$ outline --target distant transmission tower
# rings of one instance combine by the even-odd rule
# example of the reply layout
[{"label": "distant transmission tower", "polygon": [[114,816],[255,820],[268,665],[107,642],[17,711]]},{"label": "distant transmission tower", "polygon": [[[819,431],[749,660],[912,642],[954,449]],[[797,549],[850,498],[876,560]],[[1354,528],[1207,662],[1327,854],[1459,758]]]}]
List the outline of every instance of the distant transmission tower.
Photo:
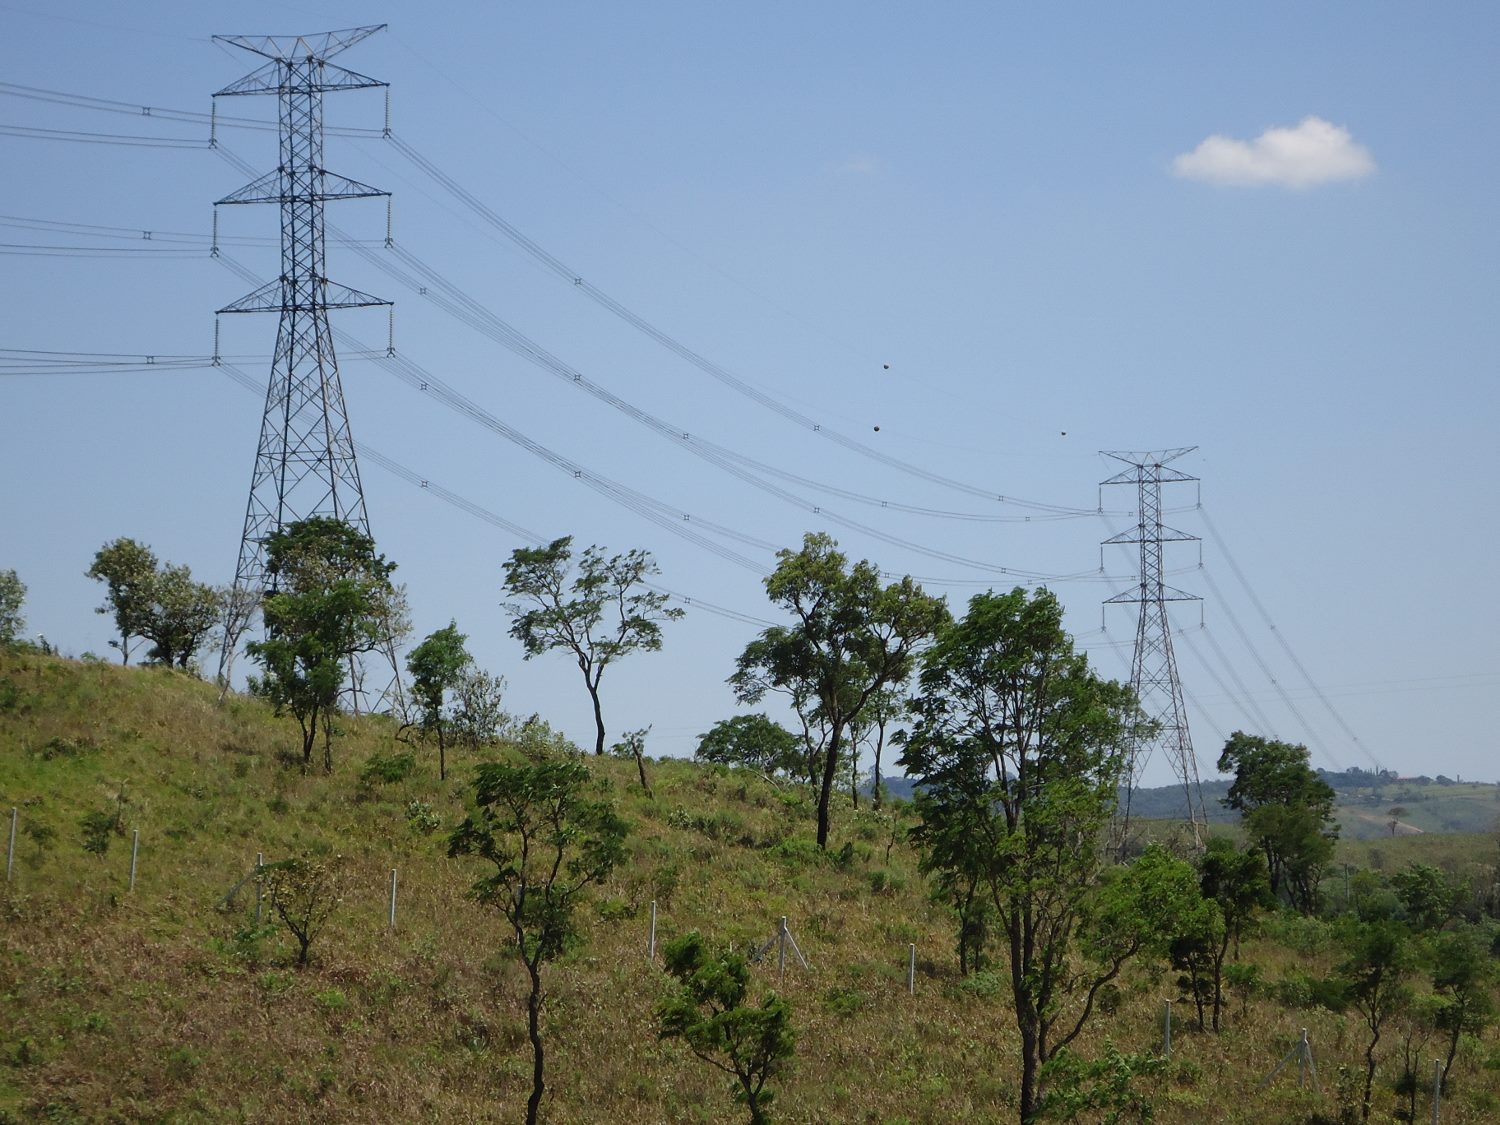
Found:
[{"label": "distant transmission tower", "polygon": [[[369,535],[369,525],[328,317],[329,309],[386,306],[389,302],[329,281],[326,271],[324,202],[332,200],[389,196],[385,192],[328,171],[324,166],[323,93],[388,85],[332,64],[327,60],[386,26],[378,25],[305,36],[214,36],[215,41],[243,49],[269,60],[255,71],[217,92],[214,97],[275,94],[279,100],[279,167],[219,201],[216,205],[278,203],[281,217],[281,269],[279,278],[218,311],[222,313],[277,312],[280,319],[235,578],[237,596],[266,592],[265,542],[285,525],[319,515],[343,520]],[[388,639],[384,653],[390,664],[390,686],[384,694],[395,703],[400,692],[393,645]],[[350,667],[354,710],[364,705],[363,669]],[[237,637],[226,637],[220,661],[220,676],[227,678]]]},{"label": "distant transmission tower", "polygon": [[1202,847],[1207,828],[1197,766],[1171,641],[1171,628],[1166,606],[1168,602],[1201,600],[1196,596],[1164,584],[1162,560],[1164,542],[1197,541],[1198,537],[1167,527],[1162,522],[1162,484],[1198,480],[1167,465],[1197,447],[1188,447],[1156,452],[1105,452],[1130,467],[1104,481],[1102,485],[1134,484],[1137,488],[1138,526],[1104,540],[1105,544],[1139,544],[1139,585],[1106,600],[1106,604],[1138,604],[1140,608],[1130,682],[1145,716],[1155,730],[1131,737],[1122,813],[1117,815],[1120,847],[1124,847],[1128,834],[1133,791],[1147,762],[1158,746],[1166,753],[1183,788],[1195,846]]}]

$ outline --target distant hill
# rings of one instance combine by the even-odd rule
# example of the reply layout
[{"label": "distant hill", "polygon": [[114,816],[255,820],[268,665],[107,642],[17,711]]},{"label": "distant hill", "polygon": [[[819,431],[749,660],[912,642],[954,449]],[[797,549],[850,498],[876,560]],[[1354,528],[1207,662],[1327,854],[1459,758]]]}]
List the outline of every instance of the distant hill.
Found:
[{"label": "distant hill", "polygon": [[[1335,790],[1337,801],[1336,813],[1344,839],[1366,840],[1384,836],[1429,833],[1479,833],[1495,831],[1500,823],[1500,785],[1482,782],[1459,782],[1444,776],[1411,778],[1355,770],[1342,773],[1319,772]],[[1186,801],[1180,785],[1136,789],[1131,799],[1131,819],[1166,820],[1186,818]],[[1239,814],[1221,804],[1231,785],[1226,778],[1201,782],[1205,812],[1210,823],[1236,823]],[[914,791],[913,781],[904,777],[885,778],[884,785],[891,796],[910,800]],[[1404,809],[1392,833],[1390,812],[1394,807]]]}]

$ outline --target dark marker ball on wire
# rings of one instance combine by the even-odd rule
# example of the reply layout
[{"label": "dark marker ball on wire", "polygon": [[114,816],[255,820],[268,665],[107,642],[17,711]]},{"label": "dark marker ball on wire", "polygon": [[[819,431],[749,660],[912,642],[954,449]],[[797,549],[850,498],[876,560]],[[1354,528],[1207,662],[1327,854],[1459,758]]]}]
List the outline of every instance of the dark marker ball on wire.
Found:
[{"label": "dark marker ball on wire", "polygon": [[873,428],[874,432],[879,432],[880,430],[880,426],[876,424]]},{"label": "dark marker ball on wire", "polygon": [[888,370],[890,369],[890,365],[888,363],[883,365],[884,370]]}]

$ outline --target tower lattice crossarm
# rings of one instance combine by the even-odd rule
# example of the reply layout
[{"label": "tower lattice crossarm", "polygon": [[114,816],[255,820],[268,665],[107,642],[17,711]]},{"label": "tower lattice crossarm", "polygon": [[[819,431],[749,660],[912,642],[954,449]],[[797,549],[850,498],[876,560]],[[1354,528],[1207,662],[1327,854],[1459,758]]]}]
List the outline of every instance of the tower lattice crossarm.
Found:
[{"label": "tower lattice crossarm", "polygon": [[1130,681],[1147,728],[1133,732],[1129,740],[1122,812],[1117,816],[1119,841],[1123,849],[1128,834],[1132,796],[1144,768],[1157,747],[1165,752],[1184,791],[1187,815],[1196,845],[1201,846],[1206,832],[1206,812],[1172,642],[1167,603],[1202,600],[1196,595],[1171,587],[1164,582],[1163,555],[1166,542],[1198,542],[1198,537],[1167,526],[1162,519],[1162,484],[1192,482],[1198,479],[1168,465],[1197,447],[1189,447],[1153,452],[1106,451],[1105,455],[1127,464],[1128,468],[1103,481],[1100,485],[1135,485],[1137,492],[1137,526],[1106,539],[1103,543],[1138,546],[1139,570],[1137,586],[1105,600],[1105,604],[1136,604],[1139,610]]},{"label": "tower lattice crossarm", "polygon": [[[215,41],[249,51],[268,60],[258,69],[218,91],[214,97],[275,95],[279,111],[279,162],[277,168],[217,201],[215,205],[276,204],[281,217],[281,266],[278,278],[217,311],[221,314],[275,312],[280,317],[235,577],[236,593],[257,599],[266,592],[265,542],[288,524],[316,516],[339,518],[369,536],[369,523],[328,315],[328,310],[391,305],[387,301],[328,280],[324,204],[334,200],[387,197],[390,193],[327,170],[324,164],[323,94],[388,85],[331,63],[329,59],[385,27],[378,25],[304,36],[214,36]],[[392,639],[386,641],[384,656],[391,665],[386,698],[399,703],[400,686]],[[227,684],[239,636],[226,634],[218,672]],[[350,666],[354,709],[363,707],[362,668]]]}]

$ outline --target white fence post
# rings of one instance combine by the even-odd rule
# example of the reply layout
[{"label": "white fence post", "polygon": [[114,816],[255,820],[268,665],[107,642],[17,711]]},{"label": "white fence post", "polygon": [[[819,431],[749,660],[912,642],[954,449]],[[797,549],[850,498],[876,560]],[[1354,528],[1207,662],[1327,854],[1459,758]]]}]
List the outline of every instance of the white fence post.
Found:
[{"label": "white fence post", "polygon": [[12,806],[10,814],[9,837],[6,868],[6,882],[11,881],[13,864],[18,813],[17,808]]},{"label": "white fence post", "polygon": [[1169,1060],[1171,1056],[1171,1009],[1172,1001],[1169,999],[1164,1002],[1164,1056]]},{"label": "white fence post", "polygon": [[908,950],[907,982],[909,995],[914,995],[915,977],[915,943],[909,943]]},{"label": "white fence post", "polygon": [[133,892],[136,883],[138,850],[140,830],[136,827],[132,834],[132,847],[129,874],[129,880],[128,891]]},{"label": "white fence post", "polygon": [[389,909],[388,928],[394,931],[396,924],[397,878],[397,871],[393,868],[390,873],[389,896]]}]

